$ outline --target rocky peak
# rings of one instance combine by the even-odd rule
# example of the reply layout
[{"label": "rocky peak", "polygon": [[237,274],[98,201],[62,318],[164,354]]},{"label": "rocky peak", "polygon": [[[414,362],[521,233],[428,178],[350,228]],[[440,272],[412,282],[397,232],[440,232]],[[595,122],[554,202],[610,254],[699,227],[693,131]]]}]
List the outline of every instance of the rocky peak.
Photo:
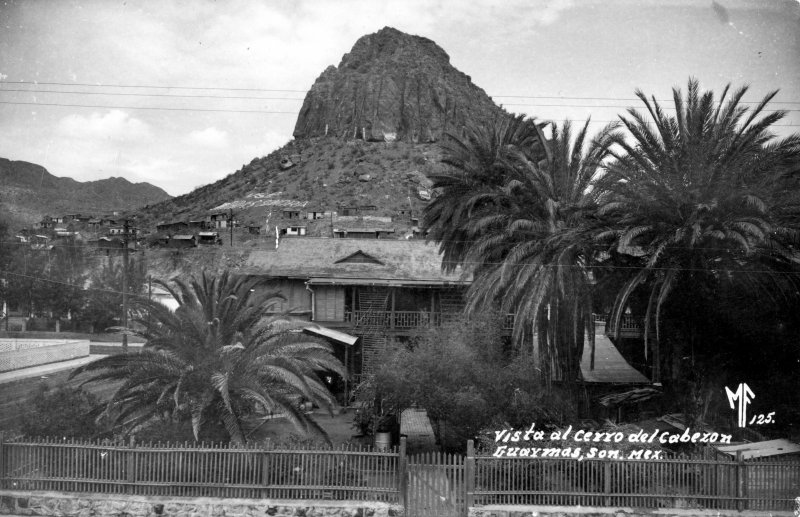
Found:
[{"label": "rocky peak", "polygon": [[450,63],[448,54],[434,42],[424,37],[410,35],[389,27],[375,33],[361,37],[349,53],[344,55],[338,67],[329,66],[318,78],[306,96],[294,130],[295,138],[306,138],[326,135],[377,141],[398,139],[413,142],[429,142],[439,140],[444,132],[460,132],[464,126],[485,121],[504,113],[483,90],[472,83],[470,77],[454,68]]}]

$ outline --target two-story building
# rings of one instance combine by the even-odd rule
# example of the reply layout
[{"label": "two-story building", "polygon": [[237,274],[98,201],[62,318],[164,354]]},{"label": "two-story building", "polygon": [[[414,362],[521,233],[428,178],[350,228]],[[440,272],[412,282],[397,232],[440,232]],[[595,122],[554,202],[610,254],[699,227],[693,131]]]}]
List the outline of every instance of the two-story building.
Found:
[{"label": "two-story building", "polygon": [[[333,341],[338,355],[346,364],[353,380],[358,381],[361,375],[373,371],[384,350],[405,340],[420,329],[456,318],[463,310],[463,291],[471,281],[471,276],[460,271],[449,274],[442,273],[440,256],[436,246],[422,241],[318,238],[309,237],[304,239],[281,239],[276,250],[258,250],[251,252],[243,273],[274,279],[272,288],[280,291],[286,298],[279,311],[290,310],[296,315],[314,322],[322,327],[321,333]],[[341,333],[357,339],[341,339]]]}]

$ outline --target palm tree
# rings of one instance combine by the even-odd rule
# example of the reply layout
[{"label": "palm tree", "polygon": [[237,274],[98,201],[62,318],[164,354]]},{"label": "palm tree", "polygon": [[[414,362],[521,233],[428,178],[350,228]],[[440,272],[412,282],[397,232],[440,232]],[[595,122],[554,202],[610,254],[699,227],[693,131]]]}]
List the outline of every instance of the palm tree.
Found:
[{"label": "palm tree", "polygon": [[330,346],[301,332],[309,324],[294,319],[285,314],[274,315],[270,313],[279,294],[259,289],[265,281],[250,277],[235,277],[226,273],[216,278],[204,273],[202,277],[189,283],[176,279],[171,284],[159,282],[178,301],[179,307],[174,312],[159,303],[139,298],[134,303],[144,316],[134,320],[145,329],[136,333],[148,340],[142,351],[101,358],[74,371],[72,377],[86,373],[91,375],[85,382],[116,381],[118,386],[107,402],[107,412],[121,428],[131,430],[165,414],[181,420],[190,420],[195,437],[199,439],[202,430],[210,425],[222,424],[232,442],[246,442],[248,424],[257,425],[269,414],[284,413],[300,430],[325,435],[324,431],[310,418],[297,408],[297,398],[301,396],[328,410],[335,404],[334,398],[315,374],[319,371],[330,371],[345,375],[344,367],[333,355]]},{"label": "palm tree", "polygon": [[[424,224],[432,230],[428,237],[439,242],[444,255],[444,267],[470,266],[476,276],[467,294],[467,313],[474,313],[499,304],[501,311],[516,313],[513,336],[518,344],[529,341],[544,378],[564,380],[570,386],[577,380],[585,336],[594,337],[590,281],[587,266],[596,253],[593,236],[599,221],[594,217],[595,205],[590,194],[593,179],[607,151],[606,143],[613,133],[613,125],[606,127],[589,143],[588,120],[573,140],[571,123],[566,121],[560,129],[554,125],[553,138],[542,148],[543,138],[516,138],[534,131],[504,131],[505,123],[498,129],[473,132],[467,142],[454,138],[449,148],[447,162],[456,168],[452,173],[432,177],[435,186],[443,192],[426,210]],[[513,119],[522,128],[536,127],[534,120]]]},{"label": "palm tree", "polygon": [[[800,168],[800,134],[777,140],[769,128],[786,114],[782,111],[765,112],[766,106],[777,92],[770,93],[751,109],[741,104],[748,87],[742,87],[729,96],[730,86],[726,86],[717,102],[713,92],[701,92],[698,82],[690,78],[685,98],[679,89],[673,89],[674,115],[667,114],[655,98],[649,99],[640,91],[635,92],[646,108],[646,114],[630,108],[620,119],[627,130],[608,141],[613,159],[606,166],[607,173],[595,190],[602,215],[614,221],[612,230],[600,237],[612,237],[618,251],[636,250],[642,259],[630,271],[613,305],[611,323],[616,328],[634,292],[644,290],[645,346],[647,350],[649,329],[655,327],[657,347],[662,307],[671,300],[688,306],[703,298],[718,296],[722,286],[734,286],[739,292],[760,293],[770,299],[796,296],[798,284],[797,269],[798,206],[797,173]],[[692,321],[693,333],[710,324]],[[689,320],[698,310],[687,310]],[[683,356],[680,350],[674,351],[675,359]],[[654,362],[658,376],[658,359]],[[679,370],[674,362],[673,374]]]}]

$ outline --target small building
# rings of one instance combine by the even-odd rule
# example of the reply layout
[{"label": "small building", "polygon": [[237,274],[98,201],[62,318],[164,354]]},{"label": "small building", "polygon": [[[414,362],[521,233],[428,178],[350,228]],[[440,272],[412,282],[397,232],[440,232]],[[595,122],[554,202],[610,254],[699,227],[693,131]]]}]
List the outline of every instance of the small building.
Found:
[{"label": "small building", "polygon": [[172,248],[190,248],[197,247],[197,237],[193,235],[189,234],[178,234],[171,237],[168,242],[167,247]]},{"label": "small building", "polygon": [[124,227],[117,226],[113,226],[108,228],[108,235],[112,236],[115,235],[122,235],[126,232],[125,231]]},{"label": "small building", "polygon": [[307,232],[307,226],[291,226],[280,229],[280,236],[305,236]]},{"label": "small building", "polygon": [[86,222],[91,229],[95,229],[99,227],[101,224],[101,219],[97,218],[91,218],[86,221]]},{"label": "small building", "polygon": [[188,230],[199,231],[204,231],[208,229],[214,228],[209,221],[207,221],[204,219],[197,219],[188,221],[187,226]]},{"label": "small building", "polygon": [[333,228],[333,234],[334,238],[347,238],[370,239],[381,239],[392,238],[395,233],[395,228],[359,227],[354,228]]},{"label": "small building", "polygon": [[301,219],[301,210],[294,208],[288,208],[282,210],[282,219]]},{"label": "small building", "polygon": [[259,235],[261,232],[261,226],[252,224],[251,225],[247,225],[246,228],[248,233],[254,235]]},{"label": "small building", "polygon": [[208,228],[214,228],[219,229],[228,227],[229,213],[227,212],[216,212],[218,213],[213,213],[206,217],[209,223],[211,223]]},{"label": "small building", "polygon": [[106,251],[107,254],[112,251],[122,251],[124,247],[124,242],[122,238],[116,237],[102,237],[96,240],[96,245],[99,250]]},{"label": "small building", "polygon": [[48,250],[52,249],[52,245],[50,243],[50,238],[47,236],[38,234],[32,236],[30,240],[31,245],[31,249],[38,250]]},{"label": "small building", "polygon": [[323,208],[315,208],[313,209],[308,209],[306,213],[306,219],[310,220],[314,220],[321,219],[325,218],[330,213],[326,213]]},{"label": "small building", "polygon": [[187,222],[183,221],[174,221],[170,222],[161,222],[156,225],[156,231],[160,233],[169,233],[176,232],[174,233],[184,232],[189,229]]},{"label": "small building", "polygon": [[197,240],[198,244],[207,245],[222,245],[222,240],[218,232],[199,232],[197,235]]}]

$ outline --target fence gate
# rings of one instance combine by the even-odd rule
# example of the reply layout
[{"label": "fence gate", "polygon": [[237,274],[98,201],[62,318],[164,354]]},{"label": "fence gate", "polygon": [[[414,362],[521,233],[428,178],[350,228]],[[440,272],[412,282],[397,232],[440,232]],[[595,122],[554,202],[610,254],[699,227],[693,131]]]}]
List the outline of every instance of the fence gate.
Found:
[{"label": "fence gate", "polygon": [[463,517],[467,516],[464,457],[458,455],[438,453],[425,453],[408,456],[407,504],[406,513],[407,517]]}]

